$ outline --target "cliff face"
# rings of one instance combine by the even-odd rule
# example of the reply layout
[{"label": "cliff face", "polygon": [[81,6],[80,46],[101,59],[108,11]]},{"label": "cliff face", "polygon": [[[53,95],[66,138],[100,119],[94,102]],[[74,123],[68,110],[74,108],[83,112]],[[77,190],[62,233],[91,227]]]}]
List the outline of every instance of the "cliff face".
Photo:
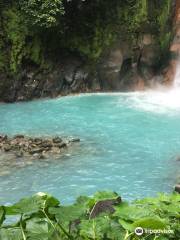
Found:
[{"label": "cliff face", "polygon": [[47,6],[37,4],[37,6],[31,5],[31,1],[22,1],[18,4],[10,1],[2,1],[4,5],[0,4],[0,97],[0,101],[30,100],[30,99],[50,96],[51,97],[73,93],[92,91],[116,91],[141,90],[154,84],[154,81],[162,81],[162,78],[156,77],[161,71],[167,63],[169,55],[169,44],[171,40],[171,22],[174,9],[171,0],[135,0],[117,1],[119,0],[107,1],[103,0],[90,2],[78,0],[68,1],[57,1],[57,6],[53,5],[52,2],[47,0]]},{"label": "cliff face", "polygon": [[180,0],[176,0],[175,3],[174,7],[175,11],[174,12],[174,16],[172,26],[172,39],[173,37],[170,47],[170,52],[171,56],[170,58],[169,65],[166,70],[164,80],[167,85],[172,85],[176,72],[176,71],[180,56]]}]

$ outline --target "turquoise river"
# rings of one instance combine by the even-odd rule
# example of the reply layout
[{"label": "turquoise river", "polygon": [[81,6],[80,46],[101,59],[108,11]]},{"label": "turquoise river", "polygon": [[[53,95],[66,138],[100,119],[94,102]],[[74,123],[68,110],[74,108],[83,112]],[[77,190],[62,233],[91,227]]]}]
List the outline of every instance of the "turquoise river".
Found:
[{"label": "turquoise river", "polygon": [[71,203],[77,196],[86,194],[90,195],[99,190],[112,190],[117,192],[125,199],[130,200],[146,196],[154,196],[158,192],[171,192],[180,175],[180,100],[176,91],[160,92],[155,92],[151,92],[114,94],[85,94],[54,99],[37,100],[30,102],[10,104],[0,104],[0,134],[23,134],[33,136],[69,136],[81,138],[81,142],[74,145],[60,157],[55,159],[38,160],[27,164],[24,163],[25,159],[17,159],[15,164],[10,162],[6,170],[7,174],[3,174],[5,164],[4,157],[0,155],[0,204],[6,204],[17,201],[22,197],[30,195],[37,192],[49,192],[58,198],[64,203]]}]

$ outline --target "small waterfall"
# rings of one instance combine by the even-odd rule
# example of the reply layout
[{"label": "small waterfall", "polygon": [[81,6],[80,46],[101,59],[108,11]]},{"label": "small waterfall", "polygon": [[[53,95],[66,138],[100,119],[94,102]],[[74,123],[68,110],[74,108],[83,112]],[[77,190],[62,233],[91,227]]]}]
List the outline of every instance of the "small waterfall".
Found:
[{"label": "small waterfall", "polygon": [[174,83],[173,87],[177,89],[178,88],[180,88],[180,60],[179,58],[178,63],[176,69],[176,75],[175,73]]},{"label": "small waterfall", "polygon": [[176,0],[175,3],[175,14],[173,26],[174,30],[174,38],[170,48],[170,53],[171,51],[172,55],[177,56],[171,61],[170,70],[170,75],[173,77],[171,78],[173,81],[173,90],[180,90],[180,0]]}]

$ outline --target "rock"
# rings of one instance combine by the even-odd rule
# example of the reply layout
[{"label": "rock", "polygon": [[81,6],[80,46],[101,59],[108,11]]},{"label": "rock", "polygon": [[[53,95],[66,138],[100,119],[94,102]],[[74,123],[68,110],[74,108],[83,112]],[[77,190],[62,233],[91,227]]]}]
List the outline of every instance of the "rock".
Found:
[{"label": "rock", "polygon": [[24,138],[24,135],[22,135],[18,134],[20,135],[16,135],[15,134],[14,139]]},{"label": "rock", "polygon": [[42,148],[52,148],[53,146],[54,145],[50,142],[42,142],[41,145]]},{"label": "rock", "polygon": [[33,153],[32,155],[34,156],[32,157],[39,158],[40,155],[37,153]]},{"label": "rock", "polygon": [[60,148],[64,148],[68,146],[67,145],[65,142],[61,142],[63,143],[59,143],[57,146]]},{"label": "rock", "polygon": [[58,154],[62,151],[59,150],[61,149],[57,147],[53,147],[51,150],[52,153]]},{"label": "rock", "polygon": [[53,143],[61,143],[62,141],[63,140],[59,137],[55,137],[54,139],[53,137]]},{"label": "rock", "polygon": [[4,151],[7,152],[9,152],[11,150],[11,146],[9,145],[5,145],[4,147]]},{"label": "rock", "polygon": [[17,158],[26,157],[24,158],[29,158],[44,159],[51,155],[58,155],[61,153],[61,149],[67,147],[69,142],[78,142],[81,140],[77,138],[75,138],[63,140],[59,137],[49,138],[33,138],[27,137],[23,135],[17,135],[11,138],[7,136],[5,137],[1,135],[0,136],[0,140],[1,138],[0,145],[0,150],[5,153],[7,154],[11,154],[11,153]]},{"label": "rock", "polygon": [[41,159],[46,159],[46,155],[44,153],[40,153],[42,154],[38,155],[38,158]]},{"label": "rock", "polygon": [[99,63],[98,71],[102,89],[105,90],[119,90],[120,79],[119,76],[123,62],[123,55],[122,48],[120,44],[116,44],[115,46],[108,51],[102,59],[100,65]]},{"label": "rock", "polygon": [[80,139],[78,138],[73,138],[68,140],[70,141],[68,142],[73,142],[71,143],[76,142],[80,142]]},{"label": "rock", "polygon": [[16,152],[15,155],[17,158],[20,158],[24,156],[24,155],[23,151],[18,151],[20,152]]},{"label": "rock", "polygon": [[7,135],[0,135],[0,141],[4,141],[7,140],[8,136],[7,138]]},{"label": "rock", "polygon": [[141,64],[145,65],[149,67],[153,67],[156,63],[159,55],[160,54],[160,50],[159,46],[155,45],[145,45],[142,50],[141,54],[140,63]]},{"label": "rock", "polygon": [[175,186],[175,191],[179,193],[180,193],[180,183]]},{"label": "rock", "polygon": [[115,199],[103,200],[98,202],[94,205],[92,211],[91,209],[90,217],[91,219],[96,217],[100,214],[105,212],[114,213],[114,211],[115,211],[113,206],[117,205],[117,204],[121,203],[121,197],[117,197],[117,199]]},{"label": "rock", "polygon": [[28,152],[34,156],[34,154],[38,154],[43,152],[45,150],[42,148],[35,148],[37,149],[32,149]]}]

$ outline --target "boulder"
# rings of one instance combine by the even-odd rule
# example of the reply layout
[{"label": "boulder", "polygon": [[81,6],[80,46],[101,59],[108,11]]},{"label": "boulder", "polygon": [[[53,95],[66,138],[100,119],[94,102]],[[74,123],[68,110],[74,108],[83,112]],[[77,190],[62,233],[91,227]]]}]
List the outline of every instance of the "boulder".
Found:
[{"label": "boulder", "polygon": [[59,137],[55,137],[54,139],[53,137],[53,143],[61,143],[62,141],[63,140]]},{"label": "boulder", "polygon": [[90,217],[91,219],[96,217],[100,214],[106,212],[110,213],[114,213],[115,212],[114,207],[116,205],[121,203],[121,197],[117,197],[117,199],[111,199],[99,201],[94,205],[92,211],[91,209]]},{"label": "boulder", "polygon": [[178,193],[180,193],[180,183],[175,186],[175,191]]},{"label": "boulder", "polygon": [[80,139],[78,138],[73,138],[69,139],[69,142],[80,142]]}]

